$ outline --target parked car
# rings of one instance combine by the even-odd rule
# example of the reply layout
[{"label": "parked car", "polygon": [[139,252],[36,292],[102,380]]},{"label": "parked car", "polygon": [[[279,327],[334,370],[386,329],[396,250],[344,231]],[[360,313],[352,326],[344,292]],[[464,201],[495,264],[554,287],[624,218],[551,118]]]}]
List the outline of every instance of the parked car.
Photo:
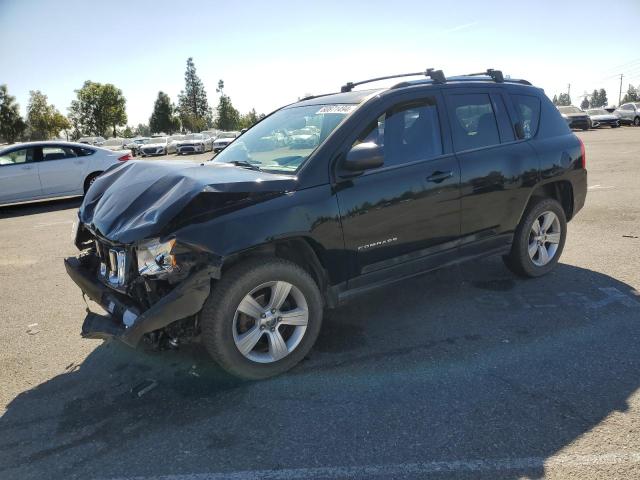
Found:
[{"label": "parked car", "polygon": [[168,137],[155,137],[145,141],[145,143],[139,147],[141,156],[145,156],[168,155]]},{"label": "parked car", "polygon": [[168,138],[167,147],[167,151],[169,154],[173,154],[177,153],[177,147],[178,143],[185,139],[185,135],[173,135],[169,137]]},{"label": "parked car", "polygon": [[113,151],[123,150],[128,149],[127,144],[129,143],[129,139],[119,138],[112,138],[105,141],[102,147]]},{"label": "parked car", "polygon": [[623,104],[615,110],[614,114],[617,116],[622,124],[627,124],[636,126],[640,126],[640,102],[631,102]]},{"label": "parked car", "polygon": [[318,145],[320,138],[319,133],[316,129],[309,127],[303,128],[292,131],[289,137],[289,144],[290,148],[314,148]]},{"label": "parked car", "polygon": [[236,139],[241,133],[237,131],[231,131],[229,132],[220,132],[218,136],[213,143],[213,151],[216,153],[220,152]]},{"label": "parked car", "polygon": [[618,117],[612,114],[601,108],[597,109],[589,109],[585,112],[588,114],[593,128],[598,128],[602,126],[608,126],[612,128],[616,128],[620,126],[620,122]]},{"label": "parked car", "polygon": [[577,107],[573,106],[559,106],[558,109],[563,117],[567,122],[570,128],[574,129],[578,129],[587,130],[591,127],[591,121],[587,113]]},{"label": "parked car", "polygon": [[[443,266],[491,255],[502,255],[509,269],[525,277],[540,277],[555,269],[565,244],[568,223],[584,205],[587,189],[584,146],[542,90],[523,80],[504,79],[500,72],[489,70],[489,76],[444,77],[442,71],[428,71],[429,76],[384,89],[352,91],[352,83],[344,86],[341,93],[309,98],[283,108],[256,124],[210,162],[128,162],[110,170],[90,189],[78,213],[79,226],[74,240],[81,255],[64,260],[69,275],[90,298],[103,305],[108,314],[88,313],[81,331],[87,338],[116,338],[134,347],[144,337],[150,344],[175,346],[198,337],[215,360],[230,373],[247,379],[259,379],[282,373],[301,361],[313,346],[321,328],[323,312],[360,293]],[[263,150],[262,138],[295,124],[321,126],[318,147]]]},{"label": "parked car", "polygon": [[213,151],[213,140],[210,136],[199,133],[185,135],[185,138],[177,143],[176,148],[178,155],[189,153],[202,153],[208,151]]},{"label": "parked car", "polygon": [[140,154],[140,148],[145,142],[149,140],[149,137],[138,137],[131,140],[127,143],[126,147],[131,150],[133,155],[135,156]]},{"label": "parked car", "polygon": [[61,197],[83,195],[102,172],[111,166],[131,159],[131,153],[127,151],[112,151],[102,148],[79,143],[55,141],[43,141],[11,145],[0,149],[0,205]]},{"label": "parked car", "polygon": [[106,141],[104,137],[98,136],[94,136],[96,137],[82,137],[78,139],[78,143],[86,144],[91,145],[100,146],[104,145],[105,141]]}]

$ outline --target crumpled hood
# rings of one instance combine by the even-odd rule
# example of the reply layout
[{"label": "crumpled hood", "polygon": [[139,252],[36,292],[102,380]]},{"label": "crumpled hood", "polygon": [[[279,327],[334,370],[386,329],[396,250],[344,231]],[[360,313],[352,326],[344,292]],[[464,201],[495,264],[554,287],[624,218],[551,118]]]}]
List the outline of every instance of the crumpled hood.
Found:
[{"label": "crumpled hood", "polygon": [[249,198],[267,197],[263,194],[282,193],[296,189],[297,179],[291,176],[271,174],[220,163],[208,162],[203,164],[180,161],[128,161],[110,168],[98,177],[87,193],[79,211],[80,221],[99,234],[114,242],[129,243],[160,234],[164,228],[180,214],[180,220],[211,212],[223,205],[226,209],[235,201],[245,201]]}]

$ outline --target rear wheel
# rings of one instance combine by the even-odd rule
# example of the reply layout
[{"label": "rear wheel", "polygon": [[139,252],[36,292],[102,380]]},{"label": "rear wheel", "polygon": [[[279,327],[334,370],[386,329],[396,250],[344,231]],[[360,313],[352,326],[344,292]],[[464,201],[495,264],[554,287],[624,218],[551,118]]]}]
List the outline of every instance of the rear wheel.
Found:
[{"label": "rear wheel", "polygon": [[640,117],[635,117],[633,123],[634,126],[640,126]]},{"label": "rear wheel", "polygon": [[214,287],[201,313],[202,336],[205,347],[216,362],[229,373],[245,379],[255,380],[267,378],[285,372],[302,360],[312,347],[319,333],[322,320],[322,298],[315,282],[307,272],[297,265],[286,260],[258,258],[247,261],[230,269]]},{"label": "rear wheel", "polygon": [[88,190],[94,182],[96,179],[102,172],[96,172],[91,174],[85,179],[84,186],[84,193],[86,194]]},{"label": "rear wheel", "polygon": [[507,267],[516,274],[527,277],[539,277],[551,271],[557,264],[563,249],[566,237],[566,217],[562,206],[554,199],[547,198],[538,200],[529,206],[516,230],[510,254],[503,258]]}]

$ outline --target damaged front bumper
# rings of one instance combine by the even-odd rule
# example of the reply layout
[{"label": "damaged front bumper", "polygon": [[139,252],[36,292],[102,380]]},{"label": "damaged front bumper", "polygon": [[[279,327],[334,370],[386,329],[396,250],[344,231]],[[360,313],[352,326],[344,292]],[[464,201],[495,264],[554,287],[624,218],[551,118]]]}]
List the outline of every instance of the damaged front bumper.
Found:
[{"label": "damaged front bumper", "polygon": [[220,278],[220,265],[210,265],[195,271],[188,277],[175,286],[171,291],[141,313],[139,305],[129,297],[110,288],[99,281],[91,270],[84,267],[81,261],[75,257],[69,257],[64,260],[67,273],[86,295],[105,309],[110,314],[104,315],[88,312],[82,327],[82,337],[102,339],[116,338],[133,347],[137,345],[142,337],[146,334],[163,328],[174,322],[197,314],[201,309],[210,292],[212,279]]}]

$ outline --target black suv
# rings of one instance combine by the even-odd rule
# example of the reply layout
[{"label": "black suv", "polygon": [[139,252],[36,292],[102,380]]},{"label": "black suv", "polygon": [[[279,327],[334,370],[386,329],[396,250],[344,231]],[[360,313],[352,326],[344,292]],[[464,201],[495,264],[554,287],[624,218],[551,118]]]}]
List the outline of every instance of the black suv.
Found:
[{"label": "black suv", "polygon": [[278,110],[251,128],[211,161],[203,163],[160,161],[122,163],[104,172],[90,188],[80,209],[75,242],[81,255],[64,260],[70,276],[88,296],[103,306],[109,315],[87,314],[81,333],[88,338],[117,338],[134,347],[142,339],[156,346],[174,346],[200,338],[211,355],[225,370],[244,378],[261,379],[286,371],[306,356],[319,334],[324,307],[333,307],[356,294],[446,265],[492,254],[503,255],[506,265],[519,276],[536,277],[547,273],[556,266],[565,242],[567,223],[585,204],[587,178],[584,147],[542,90],[523,80],[504,79],[499,71],[448,78],[430,68],[422,78],[383,89],[352,91],[354,84],[346,84],[339,93],[307,98]]}]

